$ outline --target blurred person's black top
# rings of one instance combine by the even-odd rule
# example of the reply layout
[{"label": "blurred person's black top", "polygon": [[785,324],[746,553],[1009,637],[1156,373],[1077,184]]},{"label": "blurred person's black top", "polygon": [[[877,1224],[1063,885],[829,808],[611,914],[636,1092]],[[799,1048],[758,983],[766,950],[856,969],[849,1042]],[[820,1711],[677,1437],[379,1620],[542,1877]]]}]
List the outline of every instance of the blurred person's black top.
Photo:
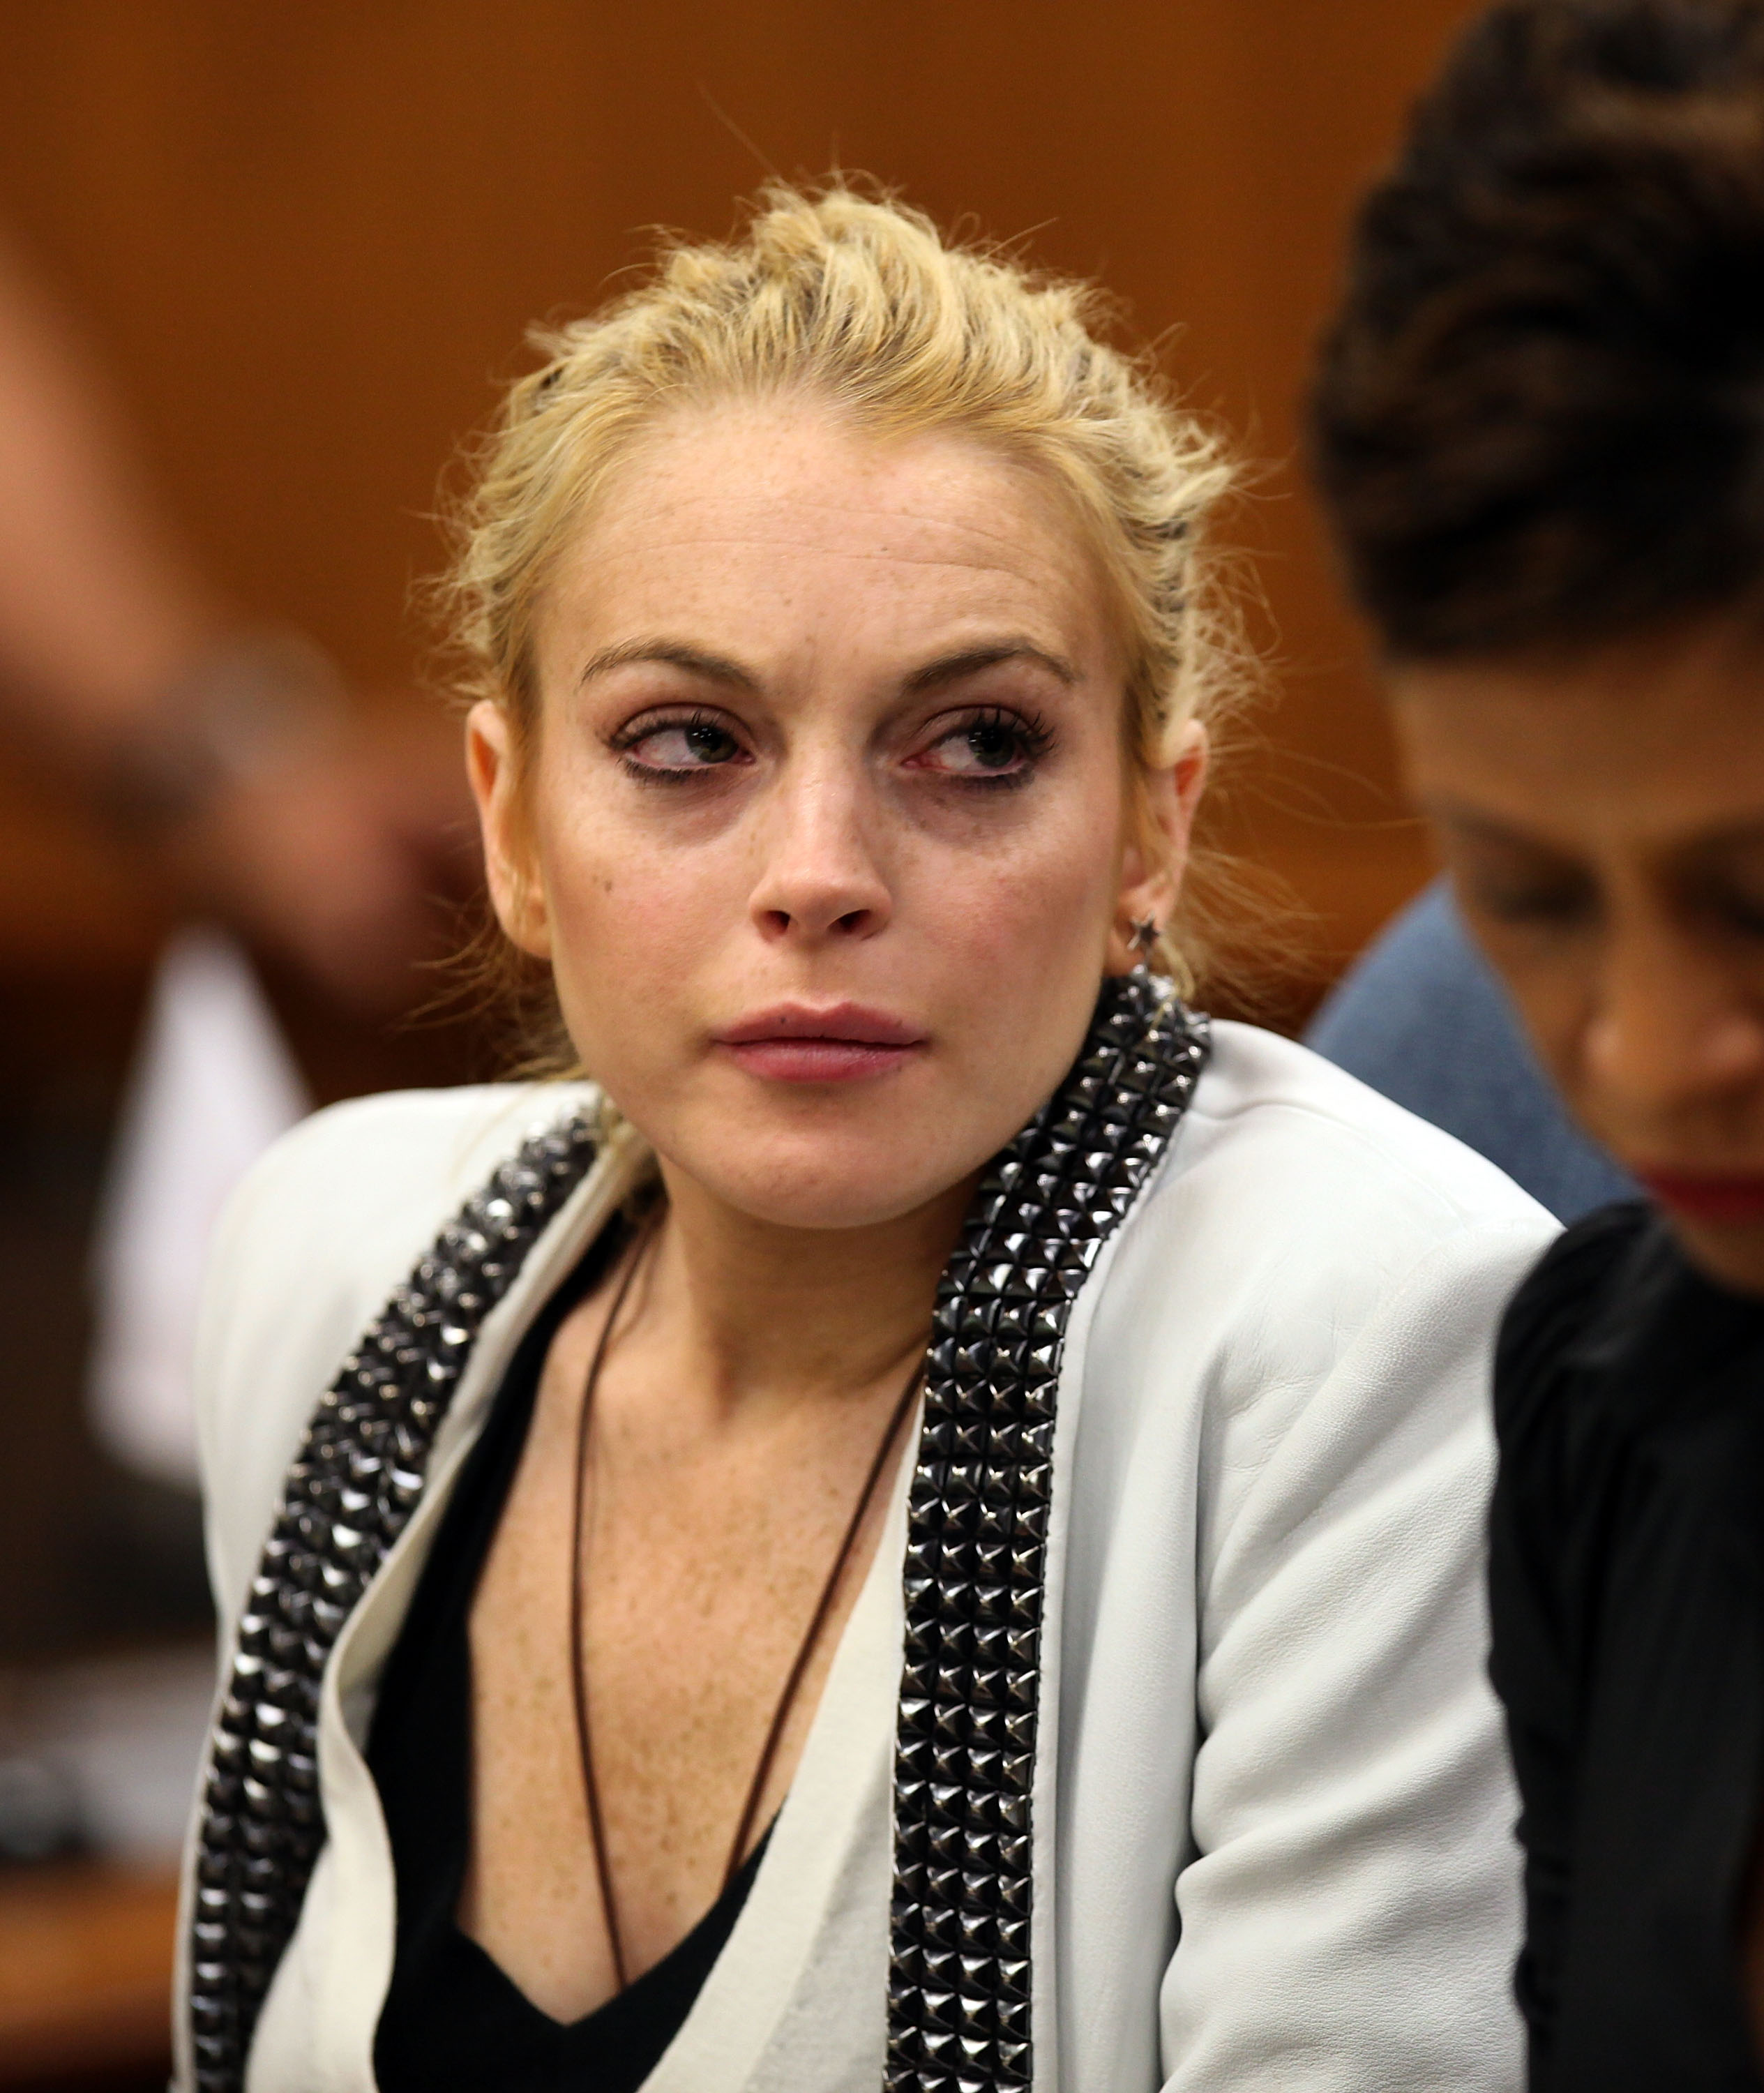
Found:
[{"label": "blurred person's black top", "polygon": [[1695,1272],[1647,1207],[1628,1203],[1593,1214],[1561,1237],[1515,1299],[1502,1328],[1495,1374],[1500,1458],[1490,1549],[1495,1684],[1506,1705],[1521,1796],[1528,1941],[1518,1967],[1518,1996],[1531,2030],[1533,2093],[1687,2093],[1763,2085],[1743,1997],[1738,1933],[1747,1915],[1764,1779],[1764,1303],[1727,1293]]}]

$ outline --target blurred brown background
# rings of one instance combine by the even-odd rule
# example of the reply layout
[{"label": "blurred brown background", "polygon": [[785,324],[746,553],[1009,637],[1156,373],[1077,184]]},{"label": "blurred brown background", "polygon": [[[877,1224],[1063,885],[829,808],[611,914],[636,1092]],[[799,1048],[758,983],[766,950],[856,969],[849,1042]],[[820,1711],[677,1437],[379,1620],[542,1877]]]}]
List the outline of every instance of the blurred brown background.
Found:
[{"label": "blurred brown background", "polygon": [[[335,652],[356,686],[396,703],[419,678],[423,636],[409,592],[438,558],[430,515],[440,466],[486,417],[533,318],[588,307],[645,251],[648,226],[717,235],[765,174],[864,169],[949,223],[1027,243],[1038,261],[1104,280],[1197,405],[1220,414],[1266,471],[1240,528],[1265,591],[1274,696],[1228,785],[1230,838],[1281,872],[1311,912],[1282,991],[1289,1022],[1427,873],[1420,834],[1402,817],[1375,696],[1295,468],[1295,405],[1311,342],[1330,297],[1347,210],[1466,6],[1459,0],[1125,0],[1083,9],[1046,0],[15,0],[0,13],[0,218],[114,378],[149,467],[210,571],[244,604],[305,627]],[[80,1421],[84,1236],[106,1134],[150,965],[164,931],[120,862],[17,752],[0,765],[0,1275],[11,1339],[0,1398],[9,1509],[0,1527],[0,1662],[104,1645],[177,1619],[189,1595],[141,1593],[106,1553],[114,1507]],[[93,1917],[64,1870],[51,1892],[0,1881],[0,2084],[153,2068],[163,1899]],[[375,1032],[283,986],[277,997],[318,1094],[488,1072],[469,1031]],[[37,2001],[9,2022],[5,1965],[24,1939],[63,1944],[11,1988]],[[58,1968],[77,2008],[43,2017]]]},{"label": "blurred brown background", "polygon": [[[246,7],[223,0],[19,0],[0,14],[0,209],[117,372],[152,462],[212,569],[243,599],[304,623],[368,684],[408,679],[417,647],[406,591],[436,560],[430,512],[440,465],[484,417],[534,317],[589,306],[644,251],[652,224],[719,234],[768,167],[811,175],[837,162],[893,182],[943,220],[1016,239],[1050,266],[1101,276],[1200,405],[1217,410],[1271,472],[1248,526],[1277,626],[1280,692],[1265,755],[1239,786],[1257,842],[1323,916],[1320,947],[1350,949],[1416,881],[1420,846],[1387,829],[1386,740],[1291,465],[1295,390],[1334,278],[1344,211],[1464,6],[1459,0],[1128,0],[1085,10],[1035,0],[601,5],[595,0],[331,0]],[[117,975],[141,966],[154,934],[92,852],[11,780],[0,834],[0,961],[9,974]]]}]

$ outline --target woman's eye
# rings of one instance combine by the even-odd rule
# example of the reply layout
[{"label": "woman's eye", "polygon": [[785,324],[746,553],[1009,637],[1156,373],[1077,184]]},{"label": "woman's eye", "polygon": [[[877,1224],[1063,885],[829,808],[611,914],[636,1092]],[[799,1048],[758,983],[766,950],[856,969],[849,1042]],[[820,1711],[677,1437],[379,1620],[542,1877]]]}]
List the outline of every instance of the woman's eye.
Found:
[{"label": "woman's eye", "polygon": [[1706,912],[1724,930],[1749,941],[1764,937],[1764,890],[1756,880],[1742,881],[1729,878],[1718,882],[1705,901]]},{"label": "woman's eye", "polygon": [[655,722],[620,739],[620,753],[636,769],[650,773],[678,774],[724,766],[739,760],[744,753],[741,743],[727,726],[713,718],[690,718]]},{"label": "woman's eye", "polygon": [[1469,878],[1462,882],[1464,899],[1476,912],[1498,923],[1517,925],[1532,925],[1561,927],[1590,920],[1598,912],[1598,896],[1590,883],[1576,880],[1530,882],[1488,878]]},{"label": "woman's eye", "polygon": [[937,737],[921,760],[923,766],[945,775],[971,781],[1007,782],[1026,777],[1044,748],[1046,737],[1032,723],[1007,714],[987,714],[967,720]]}]

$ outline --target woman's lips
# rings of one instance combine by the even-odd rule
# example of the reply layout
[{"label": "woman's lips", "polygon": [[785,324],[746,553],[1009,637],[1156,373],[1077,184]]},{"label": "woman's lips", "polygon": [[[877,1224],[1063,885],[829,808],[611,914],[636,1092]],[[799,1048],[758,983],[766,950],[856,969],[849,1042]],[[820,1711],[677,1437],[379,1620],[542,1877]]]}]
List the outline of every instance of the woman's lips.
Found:
[{"label": "woman's lips", "polygon": [[1641,1171],[1637,1173],[1643,1185],[1662,1205],[1687,1220],[1713,1226],[1748,1226],[1764,1223],[1764,1175],[1686,1172],[1674,1171]]},{"label": "woman's lips", "polygon": [[888,1013],[845,1003],[822,1010],[788,1004],[754,1015],[716,1033],[716,1043],[750,1073],[773,1081],[820,1084],[863,1080],[897,1069],[927,1044],[923,1034]]}]

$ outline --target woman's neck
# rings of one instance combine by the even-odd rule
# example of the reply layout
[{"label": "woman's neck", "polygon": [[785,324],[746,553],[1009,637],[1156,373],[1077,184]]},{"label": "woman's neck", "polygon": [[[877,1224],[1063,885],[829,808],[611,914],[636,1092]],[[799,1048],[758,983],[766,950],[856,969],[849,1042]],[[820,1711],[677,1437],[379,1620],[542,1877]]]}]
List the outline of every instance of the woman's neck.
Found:
[{"label": "woman's neck", "polygon": [[636,1319],[677,1350],[695,1383],[729,1410],[861,1390],[905,1367],[925,1341],[938,1282],[972,1198],[973,1183],[965,1180],[923,1207],[887,1222],[853,1229],[802,1229],[778,1226],[734,1210],[701,1185],[663,1164],[667,1203],[636,1307]]}]

